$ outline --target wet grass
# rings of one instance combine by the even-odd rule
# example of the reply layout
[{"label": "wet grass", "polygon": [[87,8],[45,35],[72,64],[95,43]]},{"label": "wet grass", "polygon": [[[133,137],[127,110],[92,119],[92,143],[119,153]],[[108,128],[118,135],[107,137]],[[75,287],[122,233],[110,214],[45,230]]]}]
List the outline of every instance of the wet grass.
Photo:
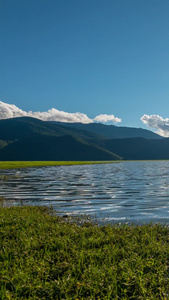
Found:
[{"label": "wet grass", "polygon": [[64,218],[54,215],[49,209],[42,207],[31,207],[25,206],[19,207],[1,207],[0,208],[0,283],[1,281],[0,299],[80,299],[169,299],[169,228],[158,224],[154,225],[152,224],[140,226],[132,225],[111,225],[98,226],[91,222],[84,221],[80,222],[72,219],[66,221]]},{"label": "wet grass", "polygon": [[103,164],[119,162],[120,161],[1,161],[0,164],[0,169],[12,169],[19,168],[36,167],[53,166],[70,165],[77,165],[94,164]]},{"label": "wet grass", "polygon": [[6,175],[0,175],[0,182],[1,180],[6,182],[6,180],[7,182],[9,177]]}]

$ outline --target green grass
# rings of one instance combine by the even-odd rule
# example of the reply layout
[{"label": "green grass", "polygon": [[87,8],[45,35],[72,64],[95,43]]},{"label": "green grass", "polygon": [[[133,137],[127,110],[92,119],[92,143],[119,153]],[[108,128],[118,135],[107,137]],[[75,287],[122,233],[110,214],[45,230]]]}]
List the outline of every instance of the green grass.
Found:
[{"label": "green grass", "polygon": [[69,165],[76,165],[93,164],[99,164],[114,163],[118,161],[1,161],[0,164],[0,169],[10,169],[19,168],[34,167],[51,166]]},{"label": "green grass", "polygon": [[0,293],[0,299],[25,299],[94,299],[169,299],[169,228],[158,224],[154,225],[151,224],[142,226],[127,225],[99,226],[90,222],[82,222],[73,220],[67,221],[60,217],[56,216],[46,208],[40,207],[29,207],[25,206],[17,207],[1,207],[0,208],[0,280],[1,284]]}]

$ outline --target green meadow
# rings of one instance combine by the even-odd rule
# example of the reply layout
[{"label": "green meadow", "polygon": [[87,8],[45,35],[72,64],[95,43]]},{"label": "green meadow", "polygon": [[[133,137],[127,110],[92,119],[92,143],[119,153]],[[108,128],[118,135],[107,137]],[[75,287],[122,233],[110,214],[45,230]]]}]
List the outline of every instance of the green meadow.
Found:
[{"label": "green meadow", "polygon": [[70,165],[77,165],[94,164],[99,164],[114,163],[118,161],[1,161],[0,164],[0,169],[9,169],[20,168],[35,167],[52,166]]},{"label": "green meadow", "polygon": [[0,280],[1,284],[0,291],[0,299],[56,299],[72,299],[77,300],[88,299],[169,299],[169,227],[157,224],[152,224],[139,226],[133,225],[104,225],[100,226],[92,222],[87,218],[65,218],[56,216],[52,210],[43,207],[21,206],[15,206],[7,207],[0,205]]}]

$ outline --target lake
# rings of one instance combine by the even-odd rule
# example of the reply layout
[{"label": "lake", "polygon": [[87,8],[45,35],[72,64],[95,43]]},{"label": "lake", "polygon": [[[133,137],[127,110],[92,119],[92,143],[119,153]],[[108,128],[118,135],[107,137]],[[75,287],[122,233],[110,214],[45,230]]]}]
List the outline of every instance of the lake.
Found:
[{"label": "lake", "polygon": [[72,214],[75,215],[88,214],[93,217],[101,220],[103,219],[113,222],[134,222],[138,223],[153,222],[169,223],[169,161],[140,161],[136,162],[124,162],[109,164],[46,167],[9,170],[1,170],[0,174],[9,176],[8,181],[0,180],[1,188],[0,196],[2,196],[9,201],[13,201],[13,204],[32,205],[43,205],[47,206],[52,205],[54,209],[64,215]]}]

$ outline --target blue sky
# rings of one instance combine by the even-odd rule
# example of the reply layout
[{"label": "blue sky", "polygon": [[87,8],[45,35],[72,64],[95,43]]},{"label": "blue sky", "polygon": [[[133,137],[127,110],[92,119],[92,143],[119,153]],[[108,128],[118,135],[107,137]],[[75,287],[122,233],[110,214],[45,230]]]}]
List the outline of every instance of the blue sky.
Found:
[{"label": "blue sky", "polygon": [[[53,108],[59,111],[71,113],[80,112],[87,115],[92,120],[100,114],[113,115],[123,121],[117,125],[124,126],[140,127],[147,128],[148,124],[152,130],[159,130],[158,123],[168,126],[169,122],[169,7],[169,0],[127,0],[29,0],[0,0],[0,81],[0,99],[3,103],[12,104],[24,111],[45,112]],[[144,114],[144,124],[140,119]]]}]

